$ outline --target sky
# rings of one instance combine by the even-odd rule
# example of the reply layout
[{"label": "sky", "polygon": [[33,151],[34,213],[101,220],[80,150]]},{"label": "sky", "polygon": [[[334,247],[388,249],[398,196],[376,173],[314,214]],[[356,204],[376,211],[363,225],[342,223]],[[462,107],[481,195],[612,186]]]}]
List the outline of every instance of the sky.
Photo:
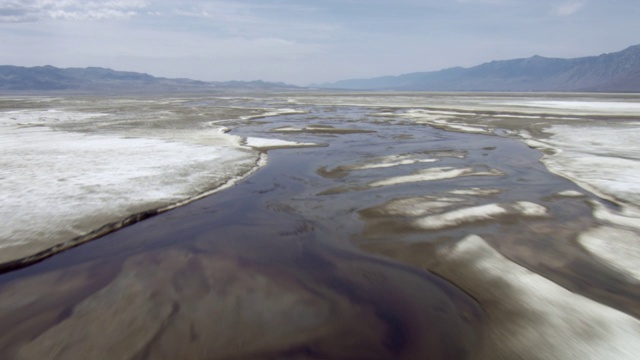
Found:
[{"label": "sky", "polygon": [[155,76],[189,78],[208,81],[251,80],[280,81],[297,85],[435,70],[457,66],[469,67],[493,60],[520,58],[536,55],[551,57],[580,57],[618,51],[640,43],[640,0],[296,0],[111,0],[93,1],[71,0],[0,0],[0,61],[1,65],[76,67],[99,66],[118,70],[144,72]]}]

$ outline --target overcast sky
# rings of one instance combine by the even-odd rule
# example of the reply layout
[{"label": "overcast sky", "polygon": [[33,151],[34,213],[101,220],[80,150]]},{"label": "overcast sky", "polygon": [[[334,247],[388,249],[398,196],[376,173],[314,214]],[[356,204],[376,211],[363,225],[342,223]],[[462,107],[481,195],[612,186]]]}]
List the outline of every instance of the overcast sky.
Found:
[{"label": "overcast sky", "polygon": [[113,0],[93,1],[71,0],[0,0],[0,64],[28,66],[51,65],[62,67],[96,66],[149,73],[156,76],[183,77],[204,80],[252,80],[281,81],[301,85],[317,82],[435,70],[455,66],[471,66],[495,59],[506,59],[539,55],[550,57],[577,57],[617,51],[640,42],[640,0],[263,0]]}]

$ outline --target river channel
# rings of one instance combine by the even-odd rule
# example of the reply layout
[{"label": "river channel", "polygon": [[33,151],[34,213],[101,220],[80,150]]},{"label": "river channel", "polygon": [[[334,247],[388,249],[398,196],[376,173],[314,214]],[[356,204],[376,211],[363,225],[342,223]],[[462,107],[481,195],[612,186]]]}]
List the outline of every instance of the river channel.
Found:
[{"label": "river channel", "polygon": [[488,356],[486,305],[455,279],[453,266],[439,258],[441,251],[469,235],[478,235],[510,260],[581,295],[638,317],[639,291],[614,272],[594,261],[574,243],[577,232],[596,224],[588,200],[598,198],[569,181],[551,173],[539,161],[541,153],[516,140],[496,136],[453,132],[384,115],[380,110],[357,106],[305,105],[302,113],[250,119],[231,129],[231,135],[273,137],[317,146],[281,149],[265,148],[269,163],[227,190],[140,222],[27,267],[0,276],[0,352],[4,358],[97,359],[317,359],[462,359]]}]

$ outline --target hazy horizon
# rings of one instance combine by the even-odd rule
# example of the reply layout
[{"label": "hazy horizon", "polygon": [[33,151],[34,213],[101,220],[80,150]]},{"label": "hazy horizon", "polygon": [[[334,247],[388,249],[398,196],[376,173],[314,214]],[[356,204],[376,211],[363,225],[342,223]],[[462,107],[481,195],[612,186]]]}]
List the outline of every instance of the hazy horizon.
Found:
[{"label": "hazy horizon", "polygon": [[317,4],[308,4],[290,0],[274,1],[242,0],[238,1],[112,0],[102,1],[0,0],[0,28],[5,46],[0,53],[0,63],[21,66],[87,67],[94,66],[148,73],[157,77],[186,78],[208,81],[251,80],[280,81],[297,85],[425,71],[433,71],[456,66],[470,67],[488,61],[536,56],[572,58],[619,51],[638,43],[640,3],[629,0],[616,0],[604,3],[591,0],[545,1],[518,0],[396,1],[327,0]]}]

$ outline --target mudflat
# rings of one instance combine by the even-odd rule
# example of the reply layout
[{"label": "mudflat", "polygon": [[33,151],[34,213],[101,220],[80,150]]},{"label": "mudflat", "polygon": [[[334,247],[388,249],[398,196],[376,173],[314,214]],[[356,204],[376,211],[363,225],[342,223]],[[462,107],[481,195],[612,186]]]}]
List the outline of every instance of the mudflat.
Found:
[{"label": "mudflat", "polygon": [[[614,256],[599,256],[591,242],[622,230],[627,244],[634,244],[635,229],[621,220],[633,218],[634,199],[616,202],[621,195],[607,192],[612,183],[591,183],[588,176],[568,166],[555,149],[583,150],[580,142],[559,141],[562,127],[636,127],[633,113],[607,114],[554,108],[567,95],[548,95],[551,105],[529,96],[418,94],[391,95],[343,94],[288,94],[263,98],[205,98],[179,102],[196,113],[230,108],[251,109],[251,115],[222,121],[239,139],[267,138],[245,151],[267,152],[268,164],[228,189],[135,224],[22,269],[4,274],[0,279],[0,352],[8,358],[134,358],[354,358],[529,359],[546,358],[631,359],[640,349],[640,293],[631,270],[620,269]],[[603,100],[622,104],[638,100],[624,97]],[[606,156],[623,158],[610,150]],[[570,101],[586,101],[577,95]]]}]

